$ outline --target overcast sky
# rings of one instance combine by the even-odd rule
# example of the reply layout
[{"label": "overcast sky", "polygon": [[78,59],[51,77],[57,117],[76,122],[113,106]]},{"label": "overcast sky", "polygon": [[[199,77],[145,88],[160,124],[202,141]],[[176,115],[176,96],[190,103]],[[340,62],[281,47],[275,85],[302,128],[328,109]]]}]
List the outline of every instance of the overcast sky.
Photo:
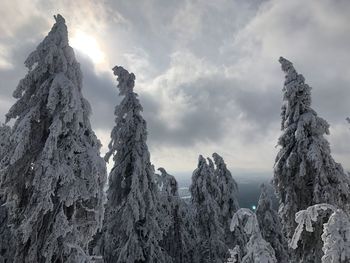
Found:
[{"label": "overcast sky", "polygon": [[84,82],[84,95],[89,101],[94,112],[91,118],[93,127],[104,146],[102,153],[106,152],[110,131],[114,124],[113,110],[119,100],[111,67],[121,65],[136,74],[136,90],[144,107],[144,116],[148,125],[148,143],[153,164],[157,167],[162,166],[176,176],[189,176],[196,167],[199,153],[209,157],[214,151],[222,155],[235,176],[247,174],[271,177],[275,157],[278,150],[275,146],[280,133],[280,113],[284,76],[277,61],[280,55],[292,61],[298,72],[303,74],[312,89],[313,108],[331,124],[330,144],[334,158],[350,171],[350,127],[344,119],[350,114],[350,51],[350,0],[295,0],[291,1],[233,0],[123,0],[117,1],[59,0],[0,0],[0,121],[14,101],[11,95],[20,79],[25,76],[26,70],[23,63],[27,56],[38,44],[49,31],[54,22],[53,15],[59,13],[65,17],[68,26],[70,42],[82,67]]}]

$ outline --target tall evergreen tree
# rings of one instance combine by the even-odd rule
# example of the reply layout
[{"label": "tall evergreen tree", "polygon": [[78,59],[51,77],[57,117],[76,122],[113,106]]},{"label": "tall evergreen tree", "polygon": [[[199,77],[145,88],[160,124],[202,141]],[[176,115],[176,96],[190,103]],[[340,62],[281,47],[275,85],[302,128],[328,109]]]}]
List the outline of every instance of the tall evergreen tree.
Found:
[{"label": "tall evergreen tree", "polygon": [[197,234],[194,227],[188,205],[184,201],[180,199],[178,192],[178,185],[176,180],[173,175],[168,174],[164,168],[159,168],[160,174],[156,174],[156,180],[160,193],[160,198],[161,212],[163,215],[163,221],[167,222],[163,232],[163,240],[161,241],[161,245],[172,259],[173,259],[174,263],[196,262],[196,250],[195,246]]},{"label": "tall evergreen tree", "polygon": [[[296,227],[294,216],[299,210],[305,209],[309,206],[320,203],[328,203],[347,210],[350,203],[349,179],[342,169],[341,165],[335,162],[332,157],[329,144],[323,134],[329,134],[329,125],[325,120],[317,116],[316,112],[311,108],[311,88],[305,82],[304,77],[295,70],[292,63],[281,57],[279,60],[286,75],[283,90],[282,123],[281,127],[282,133],[278,141],[281,148],[276,158],[274,173],[274,183],[280,202],[280,207],[279,211],[287,238],[291,238]],[[296,262],[321,262],[322,253],[322,244],[319,240],[323,229],[317,228],[314,232],[302,234],[299,247],[295,252]]]},{"label": "tall evergreen tree", "polygon": [[90,126],[89,120],[90,108],[89,103],[82,97],[82,76],[79,64],[76,60],[73,49],[69,46],[67,29],[64,18],[60,15],[55,16],[56,22],[47,36],[29,56],[24,63],[29,70],[27,74],[19,83],[13,94],[17,100],[6,115],[7,120],[15,119],[11,134],[8,150],[3,158],[1,170],[2,185],[10,215],[10,222],[13,227],[16,239],[15,262],[87,262],[89,259],[86,253],[88,243],[102,223],[103,213],[103,190],[106,174],[104,161],[99,154],[100,144]]},{"label": "tall evergreen tree", "polygon": [[[0,188],[0,263],[6,263],[13,262],[13,251],[15,248],[15,244],[14,239],[9,226],[8,216],[8,212],[6,206],[4,205],[5,199]],[[1,160],[7,151],[7,148],[9,144],[11,131],[10,127],[6,125],[1,125],[0,128],[0,171],[1,169]],[[0,180],[1,182],[1,177]]]},{"label": "tall evergreen tree", "polygon": [[157,169],[161,174],[155,174],[155,181],[158,187],[160,196],[159,201],[159,210],[161,218],[162,218],[161,227],[163,233],[163,237],[160,243],[161,246],[173,260],[175,262],[181,262],[183,259],[183,252],[181,239],[180,224],[181,224],[179,216],[179,199],[177,182],[175,178],[171,175],[167,173],[165,169],[161,167]]},{"label": "tall evergreen tree", "polygon": [[228,248],[225,243],[224,230],[219,218],[220,212],[220,208],[217,202],[217,198],[219,191],[216,182],[214,182],[215,175],[214,166],[209,158],[209,165],[200,154],[197,169],[193,172],[192,179],[192,183],[190,187],[190,191],[192,196],[192,203],[196,212],[195,219],[197,223],[199,236],[200,262],[218,262],[216,263],[224,262],[228,256]]},{"label": "tall evergreen tree", "polygon": [[212,155],[214,160],[216,169],[215,170],[215,178],[218,186],[219,192],[218,199],[218,203],[220,210],[220,221],[224,229],[225,236],[225,240],[226,244],[230,247],[237,245],[237,239],[230,231],[230,223],[232,218],[235,213],[239,209],[238,198],[238,188],[237,184],[233,178],[224,161],[222,157],[219,154],[215,153]]},{"label": "tall evergreen tree", "polygon": [[277,262],[281,263],[285,263],[289,262],[288,249],[288,244],[286,239],[282,232],[282,225],[279,217],[277,212],[273,209],[272,204],[271,197],[268,195],[266,186],[263,184],[261,187],[261,194],[258,203],[256,214],[262,236],[266,241],[270,243],[274,250],[276,256]]},{"label": "tall evergreen tree", "polygon": [[147,136],[146,123],[141,115],[142,107],[134,90],[135,75],[116,65],[112,70],[117,77],[120,95],[124,97],[121,102],[115,109],[115,126],[112,131],[108,154],[104,158],[108,161],[113,154],[114,165],[109,176],[109,187],[107,194],[106,214],[104,224],[105,231],[103,256],[106,262],[118,262],[122,263],[137,262],[167,262],[168,257],[161,247],[159,243],[162,238],[162,232],[159,224],[160,219],[158,211],[158,193],[154,178],[154,171],[150,161],[150,156],[146,142]]},{"label": "tall evergreen tree", "polygon": [[179,224],[181,231],[181,237],[183,253],[183,261],[179,262],[188,263],[201,263],[199,254],[199,250],[197,246],[199,238],[199,235],[197,225],[195,221],[196,217],[195,210],[192,204],[188,203],[181,199],[180,198],[179,215],[180,222]]}]

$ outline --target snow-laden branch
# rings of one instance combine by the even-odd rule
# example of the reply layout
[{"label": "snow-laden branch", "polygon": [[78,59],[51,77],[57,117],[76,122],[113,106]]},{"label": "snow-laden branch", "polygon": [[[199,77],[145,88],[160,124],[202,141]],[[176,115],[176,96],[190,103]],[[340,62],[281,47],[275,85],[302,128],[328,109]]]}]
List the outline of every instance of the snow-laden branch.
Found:
[{"label": "snow-laden branch", "polygon": [[[274,250],[269,243],[264,240],[261,234],[257,219],[255,214],[251,210],[244,208],[240,208],[235,214],[232,219],[230,227],[231,231],[233,231],[237,228],[242,227],[247,235],[249,240],[246,246],[246,252],[241,261],[243,263],[277,263]],[[234,255],[237,255],[237,251],[235,251]]]},{"label": "snow-laden branch", "polygon": [[289,245],[295,250],[298,246],[298,242],[305,228],[306,232],[313,232],[314,230],[313,226],[319,221],[323,222],[328,217],[328,221],[323,226],[323,233],[321,237],[323,244],[322,250],[324,254],[322,257],[322,263],[345,263],[350,262],[350,218],[348,214],[332,205],[326,204],[316,204],[318,205],[311,206],[304,210],[299,211],[295,216],[295,220],[298,225],[295,231],[292,239]]}]

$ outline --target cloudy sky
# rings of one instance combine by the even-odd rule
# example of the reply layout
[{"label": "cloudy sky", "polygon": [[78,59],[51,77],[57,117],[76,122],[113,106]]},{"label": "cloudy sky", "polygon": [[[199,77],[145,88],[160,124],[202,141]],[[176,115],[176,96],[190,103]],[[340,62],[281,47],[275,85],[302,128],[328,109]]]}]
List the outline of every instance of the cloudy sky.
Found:
[{"label": "cloudy sky", "polygon": [[307,82],[312,88],[313,108],[332,125],[329,138],[334,158],[350,171],[350,131],[345,119],[350,113],[350,16],[350,0],[295,0],[291,1],[235,0],[122,0],[118,1],[60,0],[0,0],[0,112],[1,120],[14,101],[11,95],[18,82],[27,73],[23,63],[27,56],[47,34],[54,22],[53,15],[59,13],[65,17],[69,29],[70,43],[74,48],[84,75],[84,94],[93,107],[92,125],[104,146],[102,153],[106,152],[110,131],[114,123],[113,112],[118,100],[116,82],[111,70],[114,65],[121,65],[136,74],[136,90],[144,107],[144,116],[148,124],[148,144],[155,167],[163,166],[171,173],[179,177],[190,176],[197,163],[198,153],[208,156],[215,151],[222,155],[235,175],[271,176],[275,157],[278,150],[275,146],[280,132],[280,110],[284,77],[278,62],[279,56],[284,56],[293,62],[297,70],[305,76]]}]

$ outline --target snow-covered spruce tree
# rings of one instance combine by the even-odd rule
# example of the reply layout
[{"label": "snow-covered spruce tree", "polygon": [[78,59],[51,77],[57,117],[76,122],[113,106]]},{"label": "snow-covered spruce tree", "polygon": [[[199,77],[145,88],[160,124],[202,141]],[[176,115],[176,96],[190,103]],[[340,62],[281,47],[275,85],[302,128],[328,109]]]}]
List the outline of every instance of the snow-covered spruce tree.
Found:
[{"label": "snow-covered spruce tree", "polygon": [[90,126],[89,120],[90,108],[89,103],[82,97],[82,76],[79,64],[76,60],[73,49],[69,46],[67,29],[64,18],[60,15],[55,16],[56,22],[47,36],[29,56],[24,63],[29,70],[27,74],[19,83],[13,94],[17,101],[10,109],[6,116],[7,120],[16,119],[11,132],[9,147],[2,160],[1,173],[2,182],[1,187],[6,197],[6,203],[9,210],[10,220],[16,239],[15,262],[87,262],[89,259],[86,253],[88,243],[102,223],[103,213],[103,188],[106,178],[105,163],[99,154],[100,144]]},{"label": "snow-covered spruce tree", "polygon": [[168,262],[169,258],[160,246],[159,242],[162,238],[162,232],[160,228],[158,208],[158,192],[154,177],[154,170],[150,160],[150,156],[146,142],[147,134],[145,121],[141,115],[142,107],[134,90],[135,75],[116,65],[112,70],[117,77],[120,95],[124,97],[121,102],[115,109],[115,126],[111,133],[111,141],[109,145],[109,150],[104,159],[108,161],[113,154],[114,165],[109,176],[109,188],[107,192],[107,200],[104,224],[105,231],[103,253],[105,261],[109,263],[116,262],[122,263],[137,262]]},{"label": "snow-covered spruce tree", "polygon": [[[8,225],[8,213],[7,209],[4,205],[6,199],[3,197],[0,188],[0,263],[13,262],[13,251],[15,247],[14,239],[9,226]],[[7,151],[8,144],[9,144],[11,129],[8,125],[1,125],[0,128],[0,171],[1,169],[1,160]],[[1,182],[1,177],[0,180]]]},{"label": "snow-covered spruce tree", "polygon": [[180,228],[179,229],[181,222],[179,216],[179,199],[177,183],[176,179],[172,175],[168,174],[164,168],[158,168],[159,174],[155,174],[155,181],[158,187],[160,196],[159,201],[159,210],[161,218],[163,219],[161,223],[161,228],[163,233],[163,237],[160,243],[161,247],[167,252],[167,254],[173,258],[174,262],[181,262],[183,259],[182,246]]},{"label": "snow-covered spruce tree", "polygon": [[180,198],[179,215],[180,220],[181,218],[180,228],[183,252],[183,261],[181,262],[188,263],[200,263],[199,250],[197,246],[199,238],[199,235],[197,226],[195,209],[193,207],[191,203],[188,203],[181,199]]},{"label": "snow-covered spruce tree", "polygon": [[[329,125],[325,120],[317,116],[316,112],[311,107],[311,88],[304,81],[304,77],[296,72],[292,63],[281,57],[279,60],[286,75],[283,91],[282,122],[282,134],[277,142],[281,148],[276,158],[274,173],[274,182],[277,194],[280,200],[280,206],[279,213],[282,219],[284,230],[288,238],[291,238],[296,227],[294,216],[299,210],[305,209],[309,206],[320,203],[327,203],[343,209],[347,210],[350,203],[349,178],[344,172],[340,164],[336,163],[332,158],[329,144],[323,135],[329,133]],[[322,255],[322,244],[319,240],[322,230],[319,226],[313,233],[303,233],[297,250],[293,253],[297,262],[320,262]]]},{"label": "snow-covered spruce tree", "polygon": [[[262,236],[256,216],[251,210],[244,208],[240,208],[235,214],[232,219],[230,227],[231,231],[233,231],[238,227],[243,227],[245,233],[249,241],[246,246],[246,250],[242,254],[237,245],[231,252],[231,258],[228,259],[228,262],[251,263],[275,263],[280,262],[276,260],[275,253],[272,247]],[[241,259],[239,258],[240,254],[244,257]]]},{"label": "snow-covered spruce tree", "polygon": [[163,238],[160,243],[167,253],[167,254],[173,258],[174,263],[191,262],[195,262],[194,254],[196,238],[195,229],[191,221],[192,221],[191,215],[187,205],[184,201],[180,199],[178,192],[178,185],[176,180],[173,175],[168,174],[164,168],[159,168],[160,174],[156,174],[156,182],[158,186],[160,194],[160,206],[162,218],[167,223],[163,231]]},{"label": "snow-covered spruce tree", "polygon": [[199,236],[199,246],[200,262],[224,262],[228,256],[228,248],[225,243],[224,230],[219,220],[220,208],[217,202],[216,198],[218,195],[219,190],[214,180],[215,177],[214,172],[214,167],[209,158],[209,165],[200,154],[197,169],[193,172],[192,179],[192,183],[190,187],[191,196],[192,196],[191,202],[195,211],[195,220],[197,224]]},{"label": "snow-covered spruce tree", "polygon": [[288,244],[286,239],[282,232],[282,225],[279,217],[276,211],[273,209],[272,204],[271,197],[268,195],[266,186],[262,183],[261,190],[261,194],[258,203],[256,214],[262,236],[266,241],[270,243],[274,250],[276,258],[279,263],[289,263],[288,248]]},{"label": "snow-covered spruce tree", "polygon": [[[321,222],[327,222],[323,226],[323,233],[321,237],[323,242],[323,246],[322,249],[324,253],[321,259],[322,263],[346,263],[350,262],[350,216],[342,210],[328,204],[317,204],[300,211],[296,214],[295,219],[298,225],[296,229],[290,244],[292,248],[296,249],[298,246],[298,242],[305,228],[309,232],[313,232],[315,228],[314,224],[318,224]],[[329,215],[329,211],[331,211],[331,215]]]},{"label": "snow-covered spruce tree", "polygon": [[219,193],[217,201],[220,209],[220,221],[224,229],[225,236],[225,240],[226,244],[230,247],[237,245],[237,239],[230,231],[230,223],[232,218],[235,213],[239,208],[238,199],[238,188],[237,184],[233,178],[224,161],[222,157],[218,153],[213,153],[212,157],[213,157],[215,164],[215,178],[219,189]]}]

